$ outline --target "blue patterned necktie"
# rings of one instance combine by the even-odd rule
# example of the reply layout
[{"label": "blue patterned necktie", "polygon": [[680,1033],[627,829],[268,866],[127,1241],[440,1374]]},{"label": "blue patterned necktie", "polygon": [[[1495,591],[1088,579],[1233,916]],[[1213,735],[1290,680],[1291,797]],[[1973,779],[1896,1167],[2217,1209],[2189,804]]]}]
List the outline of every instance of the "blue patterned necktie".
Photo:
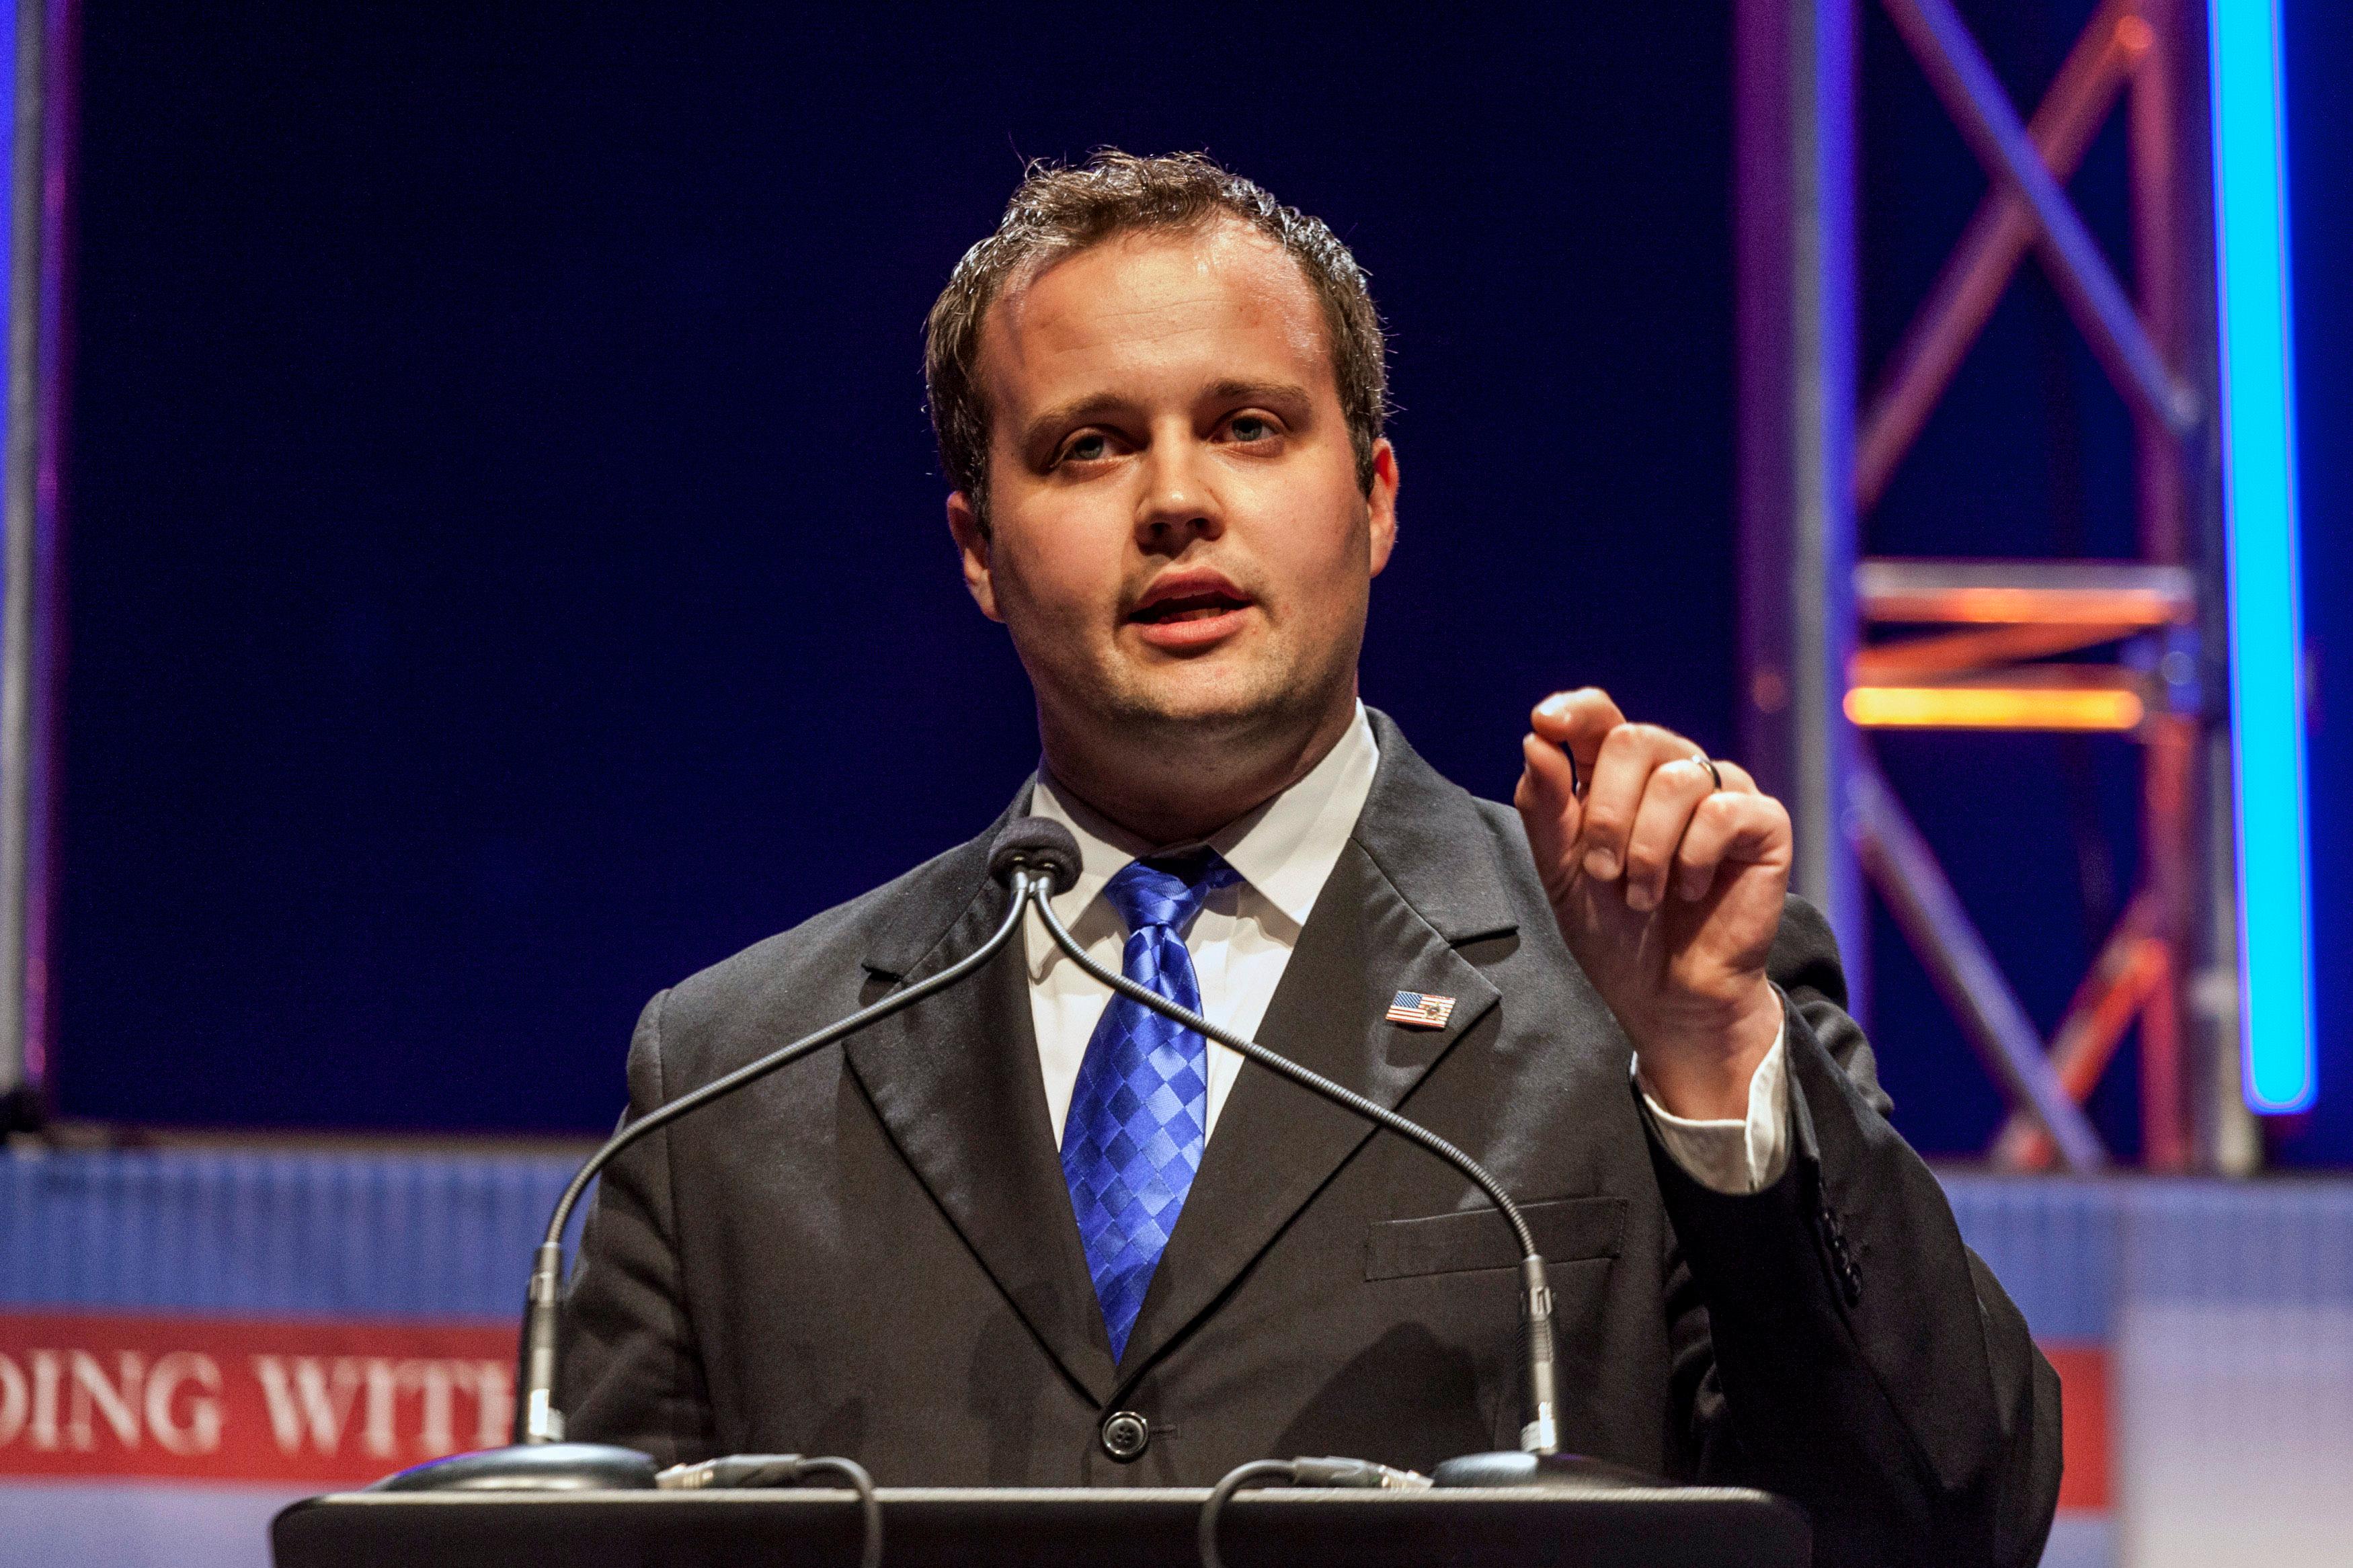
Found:
[{"label": "blue patterned necktie", "polygon": [[[1083,1247],[1116,1360],[1120,1357],[1199,1165],[1207,1128],[1207,1043],[1203,1037],[1116,993],[1108,1003],[1088,1044],[1066,1120],[1060,1156]],[[1198,978],[1183,937],[1208,895],[1240,879],[1213,851],[1179,862],[1132,862],[1106,883],[1104,894],[1128,927],[1123,974],[1186,1008],[1200,1011]]]}]

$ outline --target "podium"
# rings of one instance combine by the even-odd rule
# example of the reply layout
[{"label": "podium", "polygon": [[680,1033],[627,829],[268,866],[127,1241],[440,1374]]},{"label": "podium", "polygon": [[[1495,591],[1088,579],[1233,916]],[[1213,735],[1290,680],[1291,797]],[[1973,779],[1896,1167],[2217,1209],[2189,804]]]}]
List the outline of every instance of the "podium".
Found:
[{"label": "podium", "polygon": [[[1603,1568],[1807,1568],[1810,1530],[1796,1506],[1763,1492],[1734,1489],[1623,1486],[1577,1490],[1503,1488],[1397,1492],[1279,1489],[1241,1493],[1227,1506],[1219,1533],[1229,1568],[1439,1568],[1493,1564]],[[271,1529],[275,1568],[503,1568],[514,1563],[563,1563],[573,1568],[730,1568],[736,1564],[855,1565],[860,1556],[860,1513],[849,1491],[806,1489],[701,1492],[353,1493],[298,1501],[278,1515]],[[880,1489],[887,1568],[1197,1568],[1196,1531],[1206,1489]]]}]

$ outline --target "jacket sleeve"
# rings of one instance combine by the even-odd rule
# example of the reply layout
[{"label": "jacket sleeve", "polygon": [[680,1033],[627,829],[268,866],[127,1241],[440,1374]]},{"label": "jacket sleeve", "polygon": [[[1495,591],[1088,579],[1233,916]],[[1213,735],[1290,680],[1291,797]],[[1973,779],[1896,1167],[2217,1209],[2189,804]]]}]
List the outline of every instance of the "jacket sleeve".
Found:
[{"label": "jacket sleeve", "polygon": [[1700,1479],[1762,1487],[1800,1502],[1813,1519],[1816,1563],[1978,1564],[2032,1568],[2052,1524],[2060,1478],[2059,1383],[2018,1310],[1984,1264],[1964,1244],[1937,1181],[1889,1123],[1870,1045],[1843,1008],[1844,987],[1828,924],[1810,907],[1792,899],[1773,953],[1772,977],[1786,997],[1793,1151],[1788,1170],[1774,1186],[1749,1196],[1718,1194],[1687,1175],[1652,1137],[1651,1159],[1676,1242],[1668,1262],[1676,1395],[1692,1470]]},{"label": "jacket sleeve", "polygon": [[[567,1438],[638,1447],[664,1465],[709,1458],[716,1449],[712,1415],[693,1327],[688,1313],[679,1263],[667,1131],[656,1131],[618,1156],[597,1181],[565,1304],[557,1406],[565,1413]],[[648,1003],[633,1036],[628,1062],[631,1120],[666,1100],[660,1036],[666,991]]]}]

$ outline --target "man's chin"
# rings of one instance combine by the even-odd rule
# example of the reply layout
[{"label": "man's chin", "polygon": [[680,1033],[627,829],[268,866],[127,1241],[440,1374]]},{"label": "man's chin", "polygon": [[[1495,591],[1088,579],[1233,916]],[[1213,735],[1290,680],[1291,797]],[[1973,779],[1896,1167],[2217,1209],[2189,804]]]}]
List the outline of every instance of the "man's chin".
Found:
[{"label": "man's chin", "polygon": [[[1276,730],[1314,721],[1324,703],[1312,699],[1297,682],[1264,679],[1240,680],[1212,678],[1124,683],[1113,702],[1124,723],[1205,739]],[[1223,673],[1187,670],[1187,677]]]}]

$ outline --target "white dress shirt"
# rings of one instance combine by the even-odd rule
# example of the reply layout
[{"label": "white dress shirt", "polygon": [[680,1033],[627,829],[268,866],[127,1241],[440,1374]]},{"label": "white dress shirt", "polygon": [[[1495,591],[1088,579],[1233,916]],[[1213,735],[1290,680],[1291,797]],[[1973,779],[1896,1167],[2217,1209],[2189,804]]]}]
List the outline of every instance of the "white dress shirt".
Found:
[{"label": "white dress shirt", "polygon": [[[1370,725],[1361,703],[1350,729],[1310,773],[1274,798],[1207,838],[1239,879],[1208,897],[1187,936],[1205,1016],[1233,1033],[1253,1039],[1311,911],[1364,806],[1380,758]],[[1694,1121],[1673,1117],[1643,1094],[1662,1145],[1695,1178],[1718,1192],[1753,1192],[1777,1180],[1786,1162],[1787,1118],[1782,1043],[1778,1038],[1752,1080],[1746,1121]],[[1119,913],[1102,894],[1104,885],[1131,861],[1172,847],[1142,843],[1059,787],[1042,764],[1029,809],[1070,829],[1080,846],[1082,868],[1074,886],[1051,899],[1055,912],[1093,961],[1120,970],[1128,932]],[[1059,1144],[1082,1059],[1110,993],[1061,953],[1033,911],[1022,931],[1036,1037],[1051,1126]],[[1244,1060],[1240,1054],[1212,1040],[1208,1047],[1207,1131],[1211,1135]]]}]

